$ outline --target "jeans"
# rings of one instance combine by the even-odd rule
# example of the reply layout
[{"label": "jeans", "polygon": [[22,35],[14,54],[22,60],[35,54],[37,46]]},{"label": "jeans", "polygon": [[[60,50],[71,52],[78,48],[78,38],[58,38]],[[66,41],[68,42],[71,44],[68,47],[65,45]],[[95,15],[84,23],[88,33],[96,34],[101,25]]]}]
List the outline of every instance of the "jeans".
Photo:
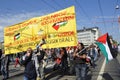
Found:
[{"label": "jeans", "polygon": [[36,78],[33,78],[31,79],[25,76],[24,75],[24,79],[22,80],[36,80]]},{"label": "jeans", "polygon": [[74,61],[72,60],[70,60],[70,68],[69,73],[72,74],[73,74],[75,69],[74,70],[75,65],[74,67]]},{"label": "jeans", "polygon": [[86,71],[87,65],[85,64],[75,64],[76,77],[77,79],[75,80],[85,80],[86,75]]}]

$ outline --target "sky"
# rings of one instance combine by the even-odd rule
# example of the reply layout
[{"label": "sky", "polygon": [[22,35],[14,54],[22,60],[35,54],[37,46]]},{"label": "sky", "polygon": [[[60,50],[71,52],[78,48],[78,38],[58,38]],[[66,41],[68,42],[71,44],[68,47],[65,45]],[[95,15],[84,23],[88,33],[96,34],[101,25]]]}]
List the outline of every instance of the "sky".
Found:
[{"label": "sky", "polygon": [[47,15],[54,12],[67,8],[71,6],[75,6],[76,18],[77,30],[82,29],[83,29],[83,27],[89,28],[92,27],[98,27],[100,30],[102,34],[107,33],[108,31],[109,35],[112,35],[113,37],[113,39],[120,42],[120,23],[118,23],[118,18],[120,14],[120,9],[116,9],[116,6],[119,6],[120,8],[120,0],[0,0],[0,34],[0,41],[3,41],[4,37],[3,38],[4,34],[3,29],[8,26],[14,25],[24,21],[35,17],[39,17],[42,16]]}]

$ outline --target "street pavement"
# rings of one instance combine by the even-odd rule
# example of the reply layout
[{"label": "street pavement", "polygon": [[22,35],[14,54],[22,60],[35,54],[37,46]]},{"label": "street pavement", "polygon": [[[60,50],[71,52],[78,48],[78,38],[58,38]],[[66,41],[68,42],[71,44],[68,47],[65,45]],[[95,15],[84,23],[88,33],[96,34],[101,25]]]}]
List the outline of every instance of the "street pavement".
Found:
[{"label": "street pavement", "polygon": [[120,62],[120,53],[118,53],[117,60],[119,64]]},{"label": "street pavement", "polygon": [[[118,54],[117,58],[114,59],[108,63],[105,63],[105,67],[103,71],[102,69],[102,73],[99,72],[101,72],[101,68],[102,68],[104,64],[103,64],[105,59],[102,54],[100,58],[99,56],[99,58],[96,62],[96,67],[91,69],[91,71],[89,71],[87,75],[87,79],[85,80],[120,80],[120,54]],[[51,69],[47,69],[46,72],[47,72],[46,75],[46,80],[75,80],[75,74],[71,75],[67,74],[69,73],[64,74],[60,71],[58,70],[54,71]],[[10,76],[8,80],[23,80],[23,73],[24,67],[17,66],[16,69],[12,63],[10,66]],[[2,80],[2,76],[0,74],[0,80]],[[102,78],[99,78],[100,77]]]}]

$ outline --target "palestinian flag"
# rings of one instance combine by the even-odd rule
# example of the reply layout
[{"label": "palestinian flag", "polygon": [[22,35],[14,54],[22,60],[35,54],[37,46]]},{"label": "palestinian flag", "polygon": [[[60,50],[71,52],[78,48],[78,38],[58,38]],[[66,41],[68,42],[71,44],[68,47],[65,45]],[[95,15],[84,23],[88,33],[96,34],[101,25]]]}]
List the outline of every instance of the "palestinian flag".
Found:
[{"label": "palestinian flag", "polygon": [[108,34],[109,33],[107,33],[103,35],[98,38],[96,43],[100,49],[102,53],[106,58],[106,62],[107,62],[113,59],[112,48]]},{"label": "palestinian flag", "polygon": [[61,21],[63,22],[59,22],[54,24],[53,25],[52,27],[56,30],[57,30],[61,27],[66,25],[67,23],[67,21]]},{"label": "palestinian flag", "polygon": [[20,33],[16,33],[18,34],[14,35],[14,40],[18,40],[20,37]]}]

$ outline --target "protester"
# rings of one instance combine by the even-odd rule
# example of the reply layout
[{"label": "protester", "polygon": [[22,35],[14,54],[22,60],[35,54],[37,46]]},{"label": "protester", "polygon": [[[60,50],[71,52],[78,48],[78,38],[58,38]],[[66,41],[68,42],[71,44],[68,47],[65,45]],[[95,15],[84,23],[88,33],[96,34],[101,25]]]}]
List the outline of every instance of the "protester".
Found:
[{"label": "protester", "polygon": [[97,61],[98,57],[98,53],[99,55],[98,51],[97,46],[94,45],[94,51],[95,49],[94,57],[94,61]]},{"label": "protester", "polygon": [[33,53],[32,48],[28,48],[26,53],[23,57],[23,58],[21,62],[25,67],[24,74],[24,80],[36,80],[37,75],[34,61],[32,59],[32,55]]},{"label": "protester", "polygon": [[98,56],[99,58],[101,54],[100,49],[97,45]]},{"label": "protester", "polygon": [[[43,61],[45,54],[45,50],[40,47],[44,44],[40,45],[37,49],[37,55],[36,53],[37,57],[35,60],[36,65],[34,66],[36,66],[37,78],[39,79],[40,77],[40,80],[45,80],[45,76],[44,69],[45,69],[44,60]],[[36,59],[37,59],[37,60],[36,61]]]},{"label": "protester", "polygon": [[120,53],[120,44],[118,44],[118,53]]},{"label": "protester", "polygon": [[69,72],[70,75],[74,73],[74,59],[73,55],[74,51],[74,47],[68,47],[67,52],[69,58],[67,59],[69,59],[69,63],[70,67]]},{"label": "protester", "polygon": [[61,61],[61,68],[63,73],[67,73],[66,72],[68,68],[68,64],[67,57],[68,57],[67,52],[65,47],[61,47],[63,48],[60,48]]},{"label": "protester", "polygon": [[[1,58],[0,61],[0,76],[2,74],[1,71]],[[2,55],[2,50],[0,48],[0,59]]]},{"label": "protester", "polygon": [[20,61],[19,63],[20,59],[20,54],[18,52],[16,55],[15,63],[15,67],[19,64],[20,66]]},{"label": "protester", "polygon": [[58,70],[61,66],[61,57],[62,57],[60,53],[60,48],[55,48],[55,53],[54,51],[55,55],[54,56],[55,64],[53,68],[53,70]]},{"label": "protester", "polygon": [[4,55],[4,51],[2,51],[1,62],[1,72],[3,76],[3,80],[7,80],[9,77],[9,64],[10,60],[9,62],[9,56],[5,54]]},{"label": "protester", "polygon": [[[86,60],[86,51],[84,47],[83,43],[78,43],[77,47],[73,55],[75,60],[74,59],[75,65],[76,79],[77,80],[87,80],[85,79],[86,77],[86,67],[87,69]],[[81,51],[81,52],[80,53],[80,51]]]},{"label": "protester", "polygon": [[54,62],[57,56],[56,55],[55,48],[51,48],[51,57],[53,62]]},{"label": "protester", "polygon": [[45,49],[45,51],[46,55],[45,55],[44,59],[46,63],[47,65],[48,63],[51,58],[51,53],[50,49]]}]

